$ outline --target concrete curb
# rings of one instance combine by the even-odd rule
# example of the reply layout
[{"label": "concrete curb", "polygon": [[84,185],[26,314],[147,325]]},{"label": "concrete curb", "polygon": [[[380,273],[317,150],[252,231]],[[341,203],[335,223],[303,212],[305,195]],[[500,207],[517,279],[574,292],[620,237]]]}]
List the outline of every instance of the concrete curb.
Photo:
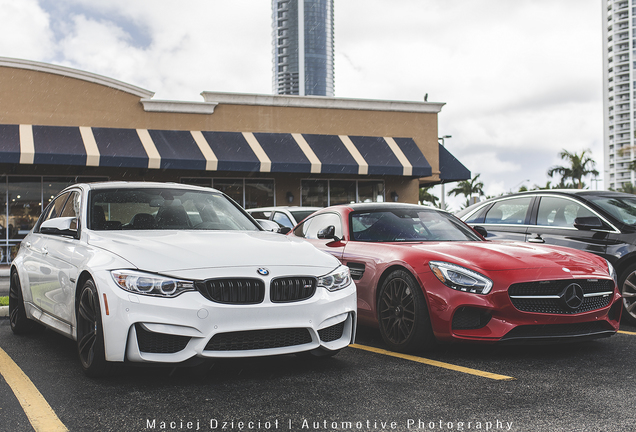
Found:
[{"label": "concrete curb", "polygon": [[[10,270],[9,266],[3,266],[1,267],[0,268],[0,278],[8,278],[10,275]],[[0,306],[0,317],[7,317],[9,314],[9,310],[8,306]]]}]

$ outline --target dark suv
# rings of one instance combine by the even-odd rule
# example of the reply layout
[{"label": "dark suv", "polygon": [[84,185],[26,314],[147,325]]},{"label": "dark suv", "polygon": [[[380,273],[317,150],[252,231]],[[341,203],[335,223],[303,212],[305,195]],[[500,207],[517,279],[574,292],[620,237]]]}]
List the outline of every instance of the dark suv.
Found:
[{"label": "dark suv", "polygon": [[565,246],[594,253],[603,256],[614,266],[618,275],[618,286],[622,293],[625,319],[632,324],[636,324],[636,195],[615,192],[580,190],[538,190],[493,198],[473,205],[456,213],[458,217],[473,227],[483,227],[486,231],[488,240],[512,240]]}]

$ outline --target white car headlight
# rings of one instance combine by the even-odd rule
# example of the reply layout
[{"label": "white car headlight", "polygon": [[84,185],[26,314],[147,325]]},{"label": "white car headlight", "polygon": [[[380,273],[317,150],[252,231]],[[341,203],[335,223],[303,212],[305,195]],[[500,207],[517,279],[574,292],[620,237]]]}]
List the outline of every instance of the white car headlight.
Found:
[{"label": "white car headlight", "polygon": [[132,293],[146,295],[164,297],[175,297],[183,292],[194,290],[194,283],[191,281],[180,280],[158,275],[150,274],[129,270],[113,270],[111,274],[116,284],[121,288]]},{"label": "white car headlight", "polygon": [[351,281],[349,267],[341,265],[329,274],[319,277],[318,278],[317,283],[318,287],[323,287],[330,291],[336,291],[344,288],[348,286]]},{"label": "white car headlight", "polygon": [[435,261],[430,261],[429,266],[434,274],[442,283],[451,288],[456,290],[479,294],[485,294],[489,293],[492,287],[493,283],[490,279],[481,274],[458,265],[445,262]]},{"label": "white car headlight", "polygon": [[607,260],[605,260],[608,266],[608,270],[609,274],[617,285],[618,285],[618,281],[617,274],[612,264],[606,259]]}]

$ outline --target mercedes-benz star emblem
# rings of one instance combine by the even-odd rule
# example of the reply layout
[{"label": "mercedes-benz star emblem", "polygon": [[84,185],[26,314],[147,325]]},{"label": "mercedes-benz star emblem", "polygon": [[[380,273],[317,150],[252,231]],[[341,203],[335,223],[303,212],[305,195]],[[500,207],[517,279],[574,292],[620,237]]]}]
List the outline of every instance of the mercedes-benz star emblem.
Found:
[{"label": "mercedes-benz star emblem", "polygon": [[257,271],[259,274],[265,276],[269,274],[269,270],[265,268],[259,268]]},{"label": "mercedes-benz star emblem", "polygon": [[564,302],[566,306],[572,310],[578,309],[582,304],[584,300],[584,293],[582,288],[579,284],[575,283],[570,283],[565,289],[561,295],[561,298]]}]

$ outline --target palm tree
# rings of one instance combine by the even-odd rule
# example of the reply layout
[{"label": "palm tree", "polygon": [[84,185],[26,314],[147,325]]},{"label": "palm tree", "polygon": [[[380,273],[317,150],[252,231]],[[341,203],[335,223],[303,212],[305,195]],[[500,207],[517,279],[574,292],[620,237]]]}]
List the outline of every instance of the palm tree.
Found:
[{"label": "palm tree", "polygon": [[438,203],[439,199],[440,198],[434,195],[429,191],[434,187],[432,186],[428,186],[426,187],[420,187],[419,192],[419,199],[420,203],[429,202],[433,204],[433,206],[438,207],[437,201]]},{"label": "palm tree", "polygon": [[564,149],[558,154],[562,159],[569,162],[569,166],[555,166],[549,169],[547,174],[551,177],[556,173],[561,174],[561,184],[567,187],[564,180],[571,179],[573,188],[582,189],[583,185],[582,178],[588,175],[593,175],[598,176],[599,172],[595,169],[594,169],[596,162],[585,154],[590,153],[589,149],[584,150],[579,154],[575,153],[571,153]]},{"label": "palm tree", "polygon": [[455,196],[460,195],[464,195],[466,198],[466,206],[471,205],[471,200],[473,195],[482,196],[484,195],[483,188],[484,187],[483,182],[477,180],[481,174],[476,174],[471,180],[467,180],[461,181],[457,183],[457,187],[448,192],[449,197],[451,194]]},{"label": "palm tree", "polygon": [[617,189],[618,192],[622,192],[632,194],[636,194],[636,188],[631,182],[627,182],[623,184],[623,186]]},{"label": "palm tree", "polygon": [[547,181],[545,185],[543,186],[535,184],[532,190],[537,190],[537,189],[541,190],[548,189],[552,189],[553,187],[551,181]]}]

